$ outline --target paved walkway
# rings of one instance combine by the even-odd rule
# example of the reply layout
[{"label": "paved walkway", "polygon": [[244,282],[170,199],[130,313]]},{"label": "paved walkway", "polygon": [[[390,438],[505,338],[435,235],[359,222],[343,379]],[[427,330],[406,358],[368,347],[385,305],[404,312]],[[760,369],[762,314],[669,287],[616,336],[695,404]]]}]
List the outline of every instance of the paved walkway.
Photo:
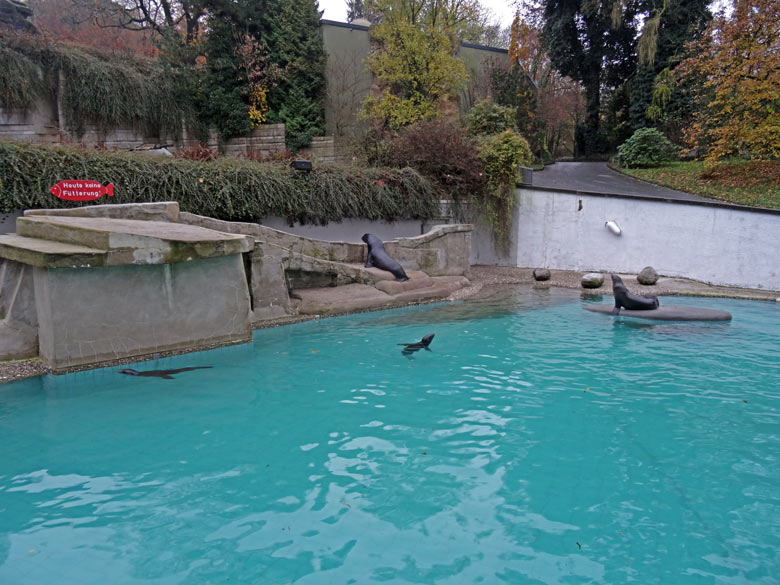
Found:
[{"label": "paved walkway", "polygon": [[548,166],[542,171],[535,171],[533,175],[533,184],[537,186],[591,192],[656,197],[670,199],[697,201],[713,201],[715,200],[644,182],[612,170],[603,162],[559,162]]}]

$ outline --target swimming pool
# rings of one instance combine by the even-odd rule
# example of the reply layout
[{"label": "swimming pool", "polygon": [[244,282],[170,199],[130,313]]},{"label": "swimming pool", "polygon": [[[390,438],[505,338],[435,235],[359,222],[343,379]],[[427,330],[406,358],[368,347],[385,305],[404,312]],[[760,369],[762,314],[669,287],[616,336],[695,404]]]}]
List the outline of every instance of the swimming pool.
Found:
[{"label": "swimming pool", "polygon": [[[315,321],[256,332],[254,344],[186,355],[134,366],[138,370],[212,365],[211,369],[178,373],[173,380],[124,376],[112,368],[0,385],[0,581],[3,585],[176,584],[555,584],[777,584],[780,570],[780,309],[775,304],[718,299],[665,299],[667,304],[708,306],[733,312],[731,323],[649,323],[588,313],[576,291],[528,289],[474,302],[419,307]],[[431,350],[403,356],[397,343],[414,341],[435,332]]]}]

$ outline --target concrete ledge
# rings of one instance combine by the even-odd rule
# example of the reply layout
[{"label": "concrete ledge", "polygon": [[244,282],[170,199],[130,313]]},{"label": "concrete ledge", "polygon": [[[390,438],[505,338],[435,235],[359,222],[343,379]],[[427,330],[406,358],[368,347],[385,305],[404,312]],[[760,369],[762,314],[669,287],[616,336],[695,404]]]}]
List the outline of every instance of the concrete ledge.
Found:
[{"label": "concrete ledge", "polygon": [[247,252],[253,249],[254,243],[252,238],[241,235],[223,233],[195,226],[166,222],[88,217],[52,216],[28,216],[17,219],[17,232],[19,236],[48,240],[106,251],[104,266],[116,266],[130,264],[155,264],[180,262]]},{"label": "concrete ledge", "polygon": [[14,234],[0,235],[0,257],[33,266],[56,268],[67,268],[104,266],[106,262],[106,252],[103,250],[77,245],[21,236]]},{"label": "concrete ledge", "polygon": [[407,271],[408,281],[402,282],[398,282],[393,279],[384,279],[376,283],[375,287],[379,290],[388,294],[394,295],[417,290],[429,287],[433,285],[433,279],[421,271]]},{"label": "concrete ledge", "polygon": [[10,360],[32,358],[38,356],[38,333],[36,329],[17,324],[12,324],[0,321],[0,359],[5,360]]},{"label": "concrete ledge", "polygon": [[154,203],[107,204],[97,205],[87,205],[82,207],[65,209],[46,209],[26,210],[23,216],[54,216],[77,217],[95,217],[121,219],[129,219],[151,221],[162,221],[173,222],[178,221],[180,211],[178,202],[160,202]]},{"label": "concrete ledge", "polygon": [[427,233],[414,237],[400,237],[395,239],[398,244],[404,247],[415,248],[426,245],[435,240],[448,234],[457,233],[465,233],[473,231],[473,225],[469,224],[444,224],[433,226]]}]

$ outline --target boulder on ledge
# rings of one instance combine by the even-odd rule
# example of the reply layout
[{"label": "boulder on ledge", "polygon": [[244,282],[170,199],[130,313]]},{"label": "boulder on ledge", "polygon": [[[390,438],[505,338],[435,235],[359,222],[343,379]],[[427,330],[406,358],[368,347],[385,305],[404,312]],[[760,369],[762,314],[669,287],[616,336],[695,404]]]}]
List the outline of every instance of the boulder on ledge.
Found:
[{"label": "boulder on ledge", "polygon": [[654,285],[658,280],[659,276],[655,270],[652,266],[644,267],[637,277],[638,282],[643,285]]},{"label": "boulder on ledge", "polygon": [[598,288],[602,286],[604,282],[604,275],[599,273],[587,273],[582,276],[581,282],[581,287],[588,289],[593,289]]},{"label": "boulder on ledge", "polygon": [[533,272],[533,276],[536,281],[546,281],[550,279],[551,275],[550,271],[545,268],[536,268]]}]

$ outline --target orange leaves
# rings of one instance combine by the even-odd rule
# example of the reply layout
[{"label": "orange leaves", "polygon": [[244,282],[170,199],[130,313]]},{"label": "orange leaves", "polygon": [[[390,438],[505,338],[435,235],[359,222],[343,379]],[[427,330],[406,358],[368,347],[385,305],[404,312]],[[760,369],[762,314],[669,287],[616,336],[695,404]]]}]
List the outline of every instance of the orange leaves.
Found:
[{"label": "orange leaves", "polygon": [[780,158],[780,45],[780,3],[775,0],[734,0],[734,10],[730,17],[721,13],[712,22],[703,40],[689,46],[692,56],[681,64],[682,77],[697,80],[702,88],[705,101],[697,115],[696,123],[688,129],[687,138],[696,144],[709,146],[708,159],[715,160],[732,155],[742,155],[754,158]]}]

